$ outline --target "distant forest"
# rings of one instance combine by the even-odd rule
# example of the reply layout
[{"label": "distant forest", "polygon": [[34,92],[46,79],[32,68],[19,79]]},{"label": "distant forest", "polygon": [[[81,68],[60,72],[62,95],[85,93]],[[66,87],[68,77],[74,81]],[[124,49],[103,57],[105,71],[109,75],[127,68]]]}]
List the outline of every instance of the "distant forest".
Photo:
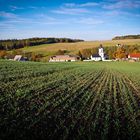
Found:
[{"label": "distant forest", "polygon": [[112,39],[113,40],[117,40],[130,39],[140,39],[140,35],[128,35],[124,36],[117,36]]},{"label": "distant forest", "polygon": [[9,50],[22,48],[28,46],[34,46],[43,44],[58,43],[65,43],[80,42],[85,40],[76,39],[64,38],[30,38],[28,39],[19,39],[21,40],[17,39],[13,39],[9,40],[11,39],[5,40],[0,40],[0,50]]}]

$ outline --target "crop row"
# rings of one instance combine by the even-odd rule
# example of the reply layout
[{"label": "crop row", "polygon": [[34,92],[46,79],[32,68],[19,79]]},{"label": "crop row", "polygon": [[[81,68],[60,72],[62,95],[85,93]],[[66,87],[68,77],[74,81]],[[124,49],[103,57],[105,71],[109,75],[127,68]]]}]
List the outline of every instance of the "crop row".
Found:
[{"label": "crop row", "polygon": [[103,66],[95,67],[87,64],[83,66],[76,64],[46,64],[48,65],[31,63],[18,63],[2,62],[3,66],[0,64],[0,115],[1,113],[0,122],[0,136],[4,138],[12,136],[16,139],[27,138],[28,134],[31,138],[54,139],[109,139],[111,136],[111,139],[140,139],[140,99],[139,92],[140,94],[139,84],[128,74],[110,67]]}]

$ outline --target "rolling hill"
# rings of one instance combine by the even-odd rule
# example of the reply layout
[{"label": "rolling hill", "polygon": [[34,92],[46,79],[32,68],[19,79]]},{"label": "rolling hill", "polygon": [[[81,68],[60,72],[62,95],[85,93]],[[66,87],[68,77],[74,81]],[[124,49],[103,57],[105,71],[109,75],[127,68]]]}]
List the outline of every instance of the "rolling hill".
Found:
[{"label": "rolling hill", "polygon": [[115,44],[131,45],[136,45],[136,43],[139,47],[140,45],[140,39],[129,39],[125,40],[115,40],[99,41],[87,41],[83,42],[69,43],[62,43],[46,44],[40,45],[32,47],[26,47],[19,50],[21,50],[25,52],[31,52],[43,54],[45,59],[47,59],[52,55],[53,55],[59,50],[67,50],[68,54],[75,54],[80,50],[89,48],[93,48],[97,47],[101,44],[106,47],[111,47],[117,45]]}]

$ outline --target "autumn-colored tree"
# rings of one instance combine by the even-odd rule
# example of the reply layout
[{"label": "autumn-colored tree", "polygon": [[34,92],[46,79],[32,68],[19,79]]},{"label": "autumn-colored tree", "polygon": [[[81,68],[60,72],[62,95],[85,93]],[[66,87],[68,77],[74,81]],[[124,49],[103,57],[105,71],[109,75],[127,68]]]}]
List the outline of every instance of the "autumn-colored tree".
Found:
[{"label": "autumn-colored tree", "polygon": [[132,53],[139,53],[139,49],[136,47],[135,47],[132,49]]},{"label": "autumn-colored tree", "polygon": [[96,54],[98,52],[98,48],[91,48],[91,54]]},{"label": "autumn-colored tree", "polygon": [[124,47],[119,47],[118,49],[117,47],[117,51],[114,53],[114,57],[120,59],[128,57],[127,56],[127,55],[126,51]]},{"label": "autumn-colored tree", "polygon": [[31,56],[31,61],[36,61],[37,57],[35,53],[32,53]]},{"label": "autumn-colored tree", "polygon": [[3,50],[2,52],[0,49],[0,58],[5,58],[5,57],[7,54],[7,52]]},{"label": "autumn-colored tree", "polygon": [[31,56],[31,61],[40,61],[42,59],[43,55],[42,54],[38,54],[32,53]]},{"label": "autumn-colored tree", "polygon": [[113,51],[114,50],[109,49],[111,50],[108,50],[107,54],[109,59],[113,59],[114,58]]},{"label": "autumn-colored tree", "polygon": [[82,59],[83,59],[83,57],[81,53],[81,51],[78,51],[77,55]]},{"label": "autumn-colored tree", "polygon": [[89,58],[90,57],[92,53],[91,54],[91,49],[84,49],[80,51],[82,52],[81,53],[84,58]]}]

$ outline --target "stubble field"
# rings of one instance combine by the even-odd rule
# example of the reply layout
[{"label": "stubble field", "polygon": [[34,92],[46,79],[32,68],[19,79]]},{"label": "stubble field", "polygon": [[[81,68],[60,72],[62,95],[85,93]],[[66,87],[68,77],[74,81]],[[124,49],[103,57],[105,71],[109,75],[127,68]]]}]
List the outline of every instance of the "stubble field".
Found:
[{"label": "stubble field", "polygon": [[32,52],[46,54],[50,54],[55,52],[59,50],[67,50],[71,53],[76,53],[80,50],[85,49],[98,47],[101,44],[106,47],[110,47],[115,46],[118,44],[127,45],[140,45],[140,39],[127,39],[125,40],[116,40],[94,41],[89,41],[73,43],[62,43],[46,44],[40,45],[32,47],[26,47],[20,50],[27,52]]}]

